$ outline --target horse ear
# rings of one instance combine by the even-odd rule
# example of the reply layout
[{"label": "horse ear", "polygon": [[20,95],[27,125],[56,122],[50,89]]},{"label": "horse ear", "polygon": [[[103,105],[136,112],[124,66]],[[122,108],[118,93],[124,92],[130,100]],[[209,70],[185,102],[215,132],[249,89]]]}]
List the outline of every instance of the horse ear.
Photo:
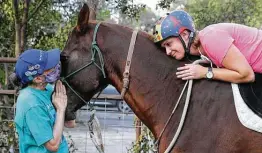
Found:
[{"label": "horse ear", "polygon": [[78,18],[77,25],[77,30],[80,32],[84,32],[86,29],[88,25],[90,10],[89,12],[89,8],[87,4],[84,4],[80,11]]}]

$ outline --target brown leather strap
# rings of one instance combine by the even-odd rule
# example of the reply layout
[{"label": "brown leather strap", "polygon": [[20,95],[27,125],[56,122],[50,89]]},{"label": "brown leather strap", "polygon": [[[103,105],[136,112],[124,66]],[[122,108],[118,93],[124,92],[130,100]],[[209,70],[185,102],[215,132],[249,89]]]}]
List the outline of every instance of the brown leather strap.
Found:
[{"label": "brown leather strap", "polygon": [[128,89],[129,83],[129,77],[131,64],[132,58],[133,53],[136,39],[138,32],[138,30],[134,30],[132,35],[129,48],[128,53],[125,69],[124,73],[123,74],[123,87],[121,93],[121,97],[123,98],[127,89]]}]

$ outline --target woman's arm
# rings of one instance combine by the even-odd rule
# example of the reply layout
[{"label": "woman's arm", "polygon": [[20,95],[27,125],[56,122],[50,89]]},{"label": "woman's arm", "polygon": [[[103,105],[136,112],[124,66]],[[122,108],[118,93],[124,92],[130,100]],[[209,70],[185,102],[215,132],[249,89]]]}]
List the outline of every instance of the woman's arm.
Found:
[{"label": "woman's arm", "polygon": [[65,111],[61,110],[57,110],[56,117],[56,119],[53,131],[53,136],[54,138],[50,140],[46,143],[45,142],[45,147],[49,150],[53,152],[54,152],[58,151],[62,136],[64,124]]},{"label": "woman's arm", "polygon": [[213,79],[225,81],[235,83],[241,83],[252,82],[255,80],[255,76],[253,70],[244,56],[234,44],[232,44],[222,62],[222,66],[223,64],[224,68],[215,68],[213,69],[214,77]]},{"label": "woman's arm", "polygon": [[48,150],[53,151],[54,151],[54,152],[58,150],[61,141],[61,137],[63,132],[63,126],[64,126],[68,128],[74,128],[76,124],[75,121],[75,120],[68,121],[64,121],[65,112],[61,111],[57,111],[57,115],[55,124],[53,132],[54,138],[45,144],[45,146]]},{"label": "woman's arm", "polygon": [[54,92],[52,97],[53,101],[52,101],[57,111],[56,114],[56,119],[55,124],[53,130],[53,139],[52,139],[45,143],[45,147],[49,150],[55,152],[59,149],[59,147],[61,140],[63,131],[65,116],[65,112],[67,104],[67,99],[65,87],[62,85],[61,81],[58,80],[56,84],[56,91]]},{"label": "woman's arm", "polygon": [[[252,82],[255,80],[255,76],[253,70],[244,56],[238,49],[235,45],[232,44],[224,58],[222,62],[222,64],[224,68],[213,68],[213,79],[229,82],[235,83],[239,83]],[[208,68],[197,64],[185,64],[187,65],[177,68],[178,72],[176,74],[178,79],[179,78],[180,78],[184,80],[195,79],[199,79],[206,78],[206,75],[208,71]]]}]

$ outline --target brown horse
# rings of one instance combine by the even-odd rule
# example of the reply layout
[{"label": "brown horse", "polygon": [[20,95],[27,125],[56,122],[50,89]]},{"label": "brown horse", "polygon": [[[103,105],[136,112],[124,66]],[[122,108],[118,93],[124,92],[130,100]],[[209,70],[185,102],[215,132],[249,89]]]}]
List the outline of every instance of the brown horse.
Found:
[{"label": "brown horse", "polygon": [[[118,91],[121,91],[123,84],[123,74],[130,41],[133,30],[122,26],[106,23],[102,23],[95,33],[96,22],[89,22],[89,10],[87,5],[84,5],[80,12],[77,25],[69,36],[67,43],[61,55],[62,68],[62,76],[72,75],[66,79],[68,83],[67,87],[68,101],[69,99],[66,115],[67,120],[75,119],[75,112],[85,104],[73,91],[76,91],[81,97],[87,101],[95,94],[109,84],[115,86]],[[217,81],[198,80],[194,82],[189,109],[184,126],[171,153],[262,153],[262,135],[246,128],[239,122],[235,109],[232,92],[230,84]],[[171,113],[182,90],[185,81],[176,78],[176,69],[188,61],[178,61],[169,57],[151,41],[149,35],[139,31],[137,38],[133,55],[130,73],[130,82],[129,87],[124,97],[125,100],[134,112],[153,133],[157,139]],[[182,112],[183,106],[183,102],[178,108],[168,125],[161,138],[158,150],[161,153],[165,150],[170,143],[177,129]],[[101,55],[98,51],[94,56],[94,52],[90,49],[92,44],[97,45],[101,50]],[[98,44],[92,42],[94,34]],[[185,101],[185,96],[181,99]],[[76,70],[80,70],[73,74]],[[84,66],[81,70],[78,69]]]}]

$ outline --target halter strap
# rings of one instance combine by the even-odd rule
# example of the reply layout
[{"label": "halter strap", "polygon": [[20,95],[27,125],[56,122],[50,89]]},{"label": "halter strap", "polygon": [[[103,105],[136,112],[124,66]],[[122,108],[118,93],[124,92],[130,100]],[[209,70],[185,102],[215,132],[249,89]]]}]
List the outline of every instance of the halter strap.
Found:
[{"label": "halter strap", "polygon": [[[92,57],[90,62],[76,70],[64,77],[61,77],[61,81],[67,85],[70,89],[71,90],[75,93],[75,95],[79,98],[92,109],[93,109],[93,107],[90,103],[90,101],[88,102],[78,93],[76,92],[68,82],[66,79],[72,76],[86,68],[93,64],[101,71],[105,79],[106,77],[104,67],[104,61],[103,56],[99,47],[98,46],[97,41],[96,41],[98,29],[101,23],[100,21],[96,26],[94,32],[93,39],[92,43],[91,48]],[[96,53],[98,54],[100,63],[100,67],[95,61]],[[95,100],[97,99],[101,92],[100,90],[100,92],[97,96]]]}]

